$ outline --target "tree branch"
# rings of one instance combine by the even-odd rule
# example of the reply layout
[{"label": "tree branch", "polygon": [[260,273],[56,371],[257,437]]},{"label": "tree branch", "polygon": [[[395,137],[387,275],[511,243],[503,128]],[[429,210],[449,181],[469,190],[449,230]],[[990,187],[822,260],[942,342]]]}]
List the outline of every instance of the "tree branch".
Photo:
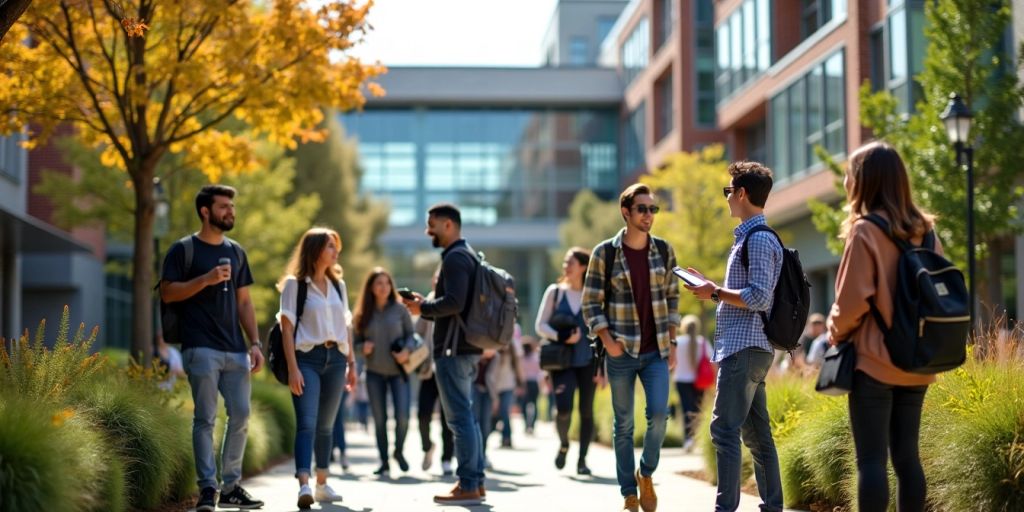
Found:
[{"label": "tree branch", "polygon": [[21,15],[25,12],[32,0],[7,0],[0,3],[0,42],[2,42],[4,36],[10,29]]}]

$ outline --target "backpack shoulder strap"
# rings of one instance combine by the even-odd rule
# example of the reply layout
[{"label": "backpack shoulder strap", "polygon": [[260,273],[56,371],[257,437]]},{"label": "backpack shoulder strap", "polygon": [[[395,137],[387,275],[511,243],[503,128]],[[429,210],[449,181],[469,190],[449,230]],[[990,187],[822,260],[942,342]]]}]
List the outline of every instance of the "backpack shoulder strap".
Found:
[{"label": "backpack shoulder strap", "polygon": [[[890,223],[885,219],[874,212],[862,217],[862,218],[878,226],[901,251],[905,252],[915,248],[912,244],[906,240],[898,238],[893,234]],[[928,246],[934,249],[934,238],[930,238],[926,235],[922,246]]]},{"label": "backpack shoulder strap", "polygon": [[179,240],[183,247],[184,253],[184,274],[186,277],[189,273],[194,259],[194,245],[191,234],[184,237]]},{"label": "backpack shoulder strap", "polygon": [[245,255],[244,251],[238,243],[230,238],[225,237],[226,242],[233,248],[235,254],[238,259],[240,264],[245,260]]},{"label": "backpack shoulder strap", "polygon": [[784,248],[785,246],[782,241],[777,232],[767,225],[762,224],[755,226],[749,231],[748,231],[744,237],[741,255],[741,260],[744,267],[749,267],[749,260],[748,241],[751,235],[758,232],[771,232],[778,241],[780,245]]},{"label": "backpack shoulder strap", "polygon": [[617,257],[617,249],[609,239],[608,241],[604,242],[603,250],[604,270],[604,281],[605,301],[606,305],[611,294],[611,282],[614,264]]},{"label": "backpack shoulder strap", "polygon": [[296,313],[295,332],[297,333],[300,324],[301,318],[305,308],[305,304],[308,293],[308,283],[304,280],[297,280],[298,282],[297,298],[296,303]]},{"label": "backpack shoulder strap", "polygon": [[656,237],[652,236],[655,245],[658,252],[662,259],[664,264],[667,268],[669,264],[668,255],[668,245],[666,240]]}]

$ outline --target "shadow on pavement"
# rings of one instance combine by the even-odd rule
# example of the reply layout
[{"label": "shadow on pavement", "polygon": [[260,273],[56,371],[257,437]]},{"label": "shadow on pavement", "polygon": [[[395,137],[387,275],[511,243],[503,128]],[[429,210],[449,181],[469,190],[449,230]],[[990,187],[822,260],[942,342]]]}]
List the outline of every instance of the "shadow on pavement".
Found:
[{"label": "shadow on pavement", "polygon": [[587,484],[614,485],[618,487],[618,482],[616,478],[593,476],[583,476],[574,475],[566,477],[576,482]]}]

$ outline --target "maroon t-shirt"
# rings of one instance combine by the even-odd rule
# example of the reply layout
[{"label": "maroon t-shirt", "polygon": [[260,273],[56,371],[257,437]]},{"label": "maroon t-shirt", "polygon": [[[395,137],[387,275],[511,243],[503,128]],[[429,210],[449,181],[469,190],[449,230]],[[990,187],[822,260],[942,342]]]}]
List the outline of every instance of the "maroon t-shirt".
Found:
[{"label": "maroon t-shirt", "polygon": [[656,326],[653,310],[650,282],[649,241],[648,246],[641,250],[634,250],[623,244],[622,248],[630,273],[633,297],[641,328],[641,343],[640,350],[641,354],[659,351]]}]

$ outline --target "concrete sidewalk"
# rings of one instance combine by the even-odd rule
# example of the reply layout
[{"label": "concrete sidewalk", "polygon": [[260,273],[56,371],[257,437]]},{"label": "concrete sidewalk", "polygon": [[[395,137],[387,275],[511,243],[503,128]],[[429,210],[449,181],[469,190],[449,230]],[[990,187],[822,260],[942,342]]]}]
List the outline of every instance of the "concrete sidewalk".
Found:
[{"label": "concrete sidewalk", "polygon": [[[348,433],[350,470],[341,474],[339,464],[332,464],[329,484],[345,498],[341,503],[312,506],[314,510],[374,512],[440,511],[620,511],[623,503],[615,479],[614,453],[607,447],[592,443],[587,463],[594,473],[590,478],[575,475],[576,443],[571,446],[565,470],[558,471],[553,464],[558,444],[552,423],[538,422],[535,436],[524,435],[520,418],[515,416],[513,423],[517,429],[513,437],[514,449],[501,449],[499,433],[491,434],[488,456],[494,469],[487,473],[487,503],[477,507],[443,507],[433,503],[432,496],[446,492],[454,485],[455,477],[441,477],[439,460],[428,473],[421,471],[422,452],[413,417],[405,452],[412,469],[403,475],[392,460],[392,478],[382,480],[371,473],[379,466],[373,435],[351,427]],[[654,479],[659,497],[659,511],[691,511],[712,510],[716,489],[705,482],[679,475],[678,471],[700,469],[701,463],[697,455],[683,455],[680,448],[665,448]],[[296,511],[298,485],[293,477],[294,465],[289,461],[242,483],[254,496],[266,502],[265,511]],[[758,511],[759,499],[743,494],[740,511]],[[433,434],[439,438],[438,427],[435,419]]]}]

